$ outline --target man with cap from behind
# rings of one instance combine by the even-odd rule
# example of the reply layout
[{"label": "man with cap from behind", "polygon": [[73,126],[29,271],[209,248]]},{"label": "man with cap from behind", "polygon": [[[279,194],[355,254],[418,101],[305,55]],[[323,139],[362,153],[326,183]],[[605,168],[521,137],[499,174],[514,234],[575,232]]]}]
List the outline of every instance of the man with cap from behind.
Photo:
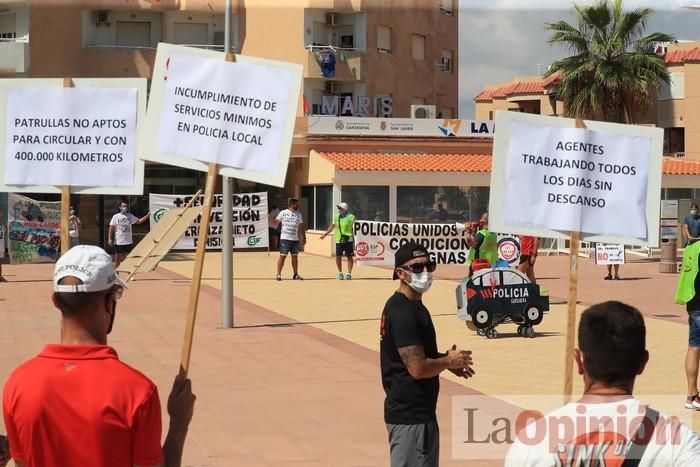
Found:
[{"label": "man with cap from behind", "polygon": [[5,385],[3,393],[3,414],[12,456],[18,466],[59,467],[82,466],[179,466],[189,423],[192,417],[195,398],[191,391],[190,380],[177,376],[166,405],[170,416],[170,427],[164,444],[161,449],[161,411],[157,387],[144,375],[120,361],[115,350],[107,345],[107,337],[115,320],[116,304],[127,285],[116,275],[110,255],[96,246],[80,245],[69,250],[55,265],[53,303],[61,312],[61,344],[48,344],[39,355],[16,368]]},{"label": "man with cap from behind", "polygon": [[435,329],[429,312],[422,301],[422,296],[430,289],[436,265],[425,248],[412,241],[401,246],[396,252],[393,279],[400,279],[399,288],[387,301],[382,314],[380,328],[380,357],[382,381],[386,396],[384,406],[384,417],[389,436],[391,467],[435,467],[439,465],[439,432],[436,415],[436,407],[439,390],[439,374],[448,369],[457,376],[469,378],[473,375],[471,351],[458,350],[454,344],[446,353],[438,352]]},{"label": "man with cap from behind", "polygon": [[330,225],[325,233],[321,235],[321,241],[335,229],[336,261],[338,272],[338,279],[343,281],[342,262],[342,257],[346,255],[348,262],[348,272],[345,278],[351,280],[352,276],[354,249],[354,229],[355,215],[349,213],[348,204],[344,202],[337,204],[338,212],[334,215],[333,224]]}]

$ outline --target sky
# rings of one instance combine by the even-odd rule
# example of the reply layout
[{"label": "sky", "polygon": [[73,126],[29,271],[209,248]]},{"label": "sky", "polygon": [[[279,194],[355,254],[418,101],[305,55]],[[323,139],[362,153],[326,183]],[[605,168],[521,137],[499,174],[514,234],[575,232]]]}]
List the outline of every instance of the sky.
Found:
[{"label": "sky", "polygon": [[[563,20],[573,22],[571,11],[574,2],[566,0],[460,0],[459,21],[459,118],[474,119],[474,107],[473,97],[489,84],[496,84],[509,81],[518,76],[535,76],[546,71],[548,65],[565,55],[565,50],[548,44],[549,32],[544,29],[545,23]],[[647,32],[661,32],[671,34],[680,40],[700,40],[700,10],[689,10],[681,7],[695,4],[700,6],[700,0],[625,0],[625,8],[650,7],[655,10],[647,28]],[[595,2],[583,0],[578,4],[590,4]],[[521,7],[524,3],[528,5],[527,11]]]}]

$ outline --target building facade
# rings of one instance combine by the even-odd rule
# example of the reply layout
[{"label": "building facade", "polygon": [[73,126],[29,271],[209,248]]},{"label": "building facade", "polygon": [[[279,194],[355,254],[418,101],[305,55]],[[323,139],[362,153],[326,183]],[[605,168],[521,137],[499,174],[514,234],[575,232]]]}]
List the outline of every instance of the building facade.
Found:
[{"label": "building facade", "polygon": [[[293,0],[272,3],[265,0],[233,0],[231,33],[233,51],[242,54],[304,64],[302,98],[297,111],[303,131],[305,115],[331,114],[376,117],[411,117],[415,111],[418,116],[452,118],[457,113],[457,0]],[[166,42],[223,51],[225,31],[225,0],[0,0],[0,78],[67,77],[151,77],[158,42]],[[127,197],[132,210],[141,215],[147,211],[147,192],[188,194],[203,186],[204,174],[179,168],[147,163],[143,196]],[[104,244],[106,224],[115,211],[118,200],[116,196],[77,196],[72,200],[83,222],[83,242]],[[288,196],[301,196],[300,188],[288,185],[284,190],[237,181],[236,191],[266,190],[281,201]],[[309,158],[308,148],[303,145],[304,150],[293,152],[289,170],[295,168],[296,158]],[[136,237],[146,232],[147,226],[137,226]],[[0,203],[4,211],[6,203],[3,196]]]}]

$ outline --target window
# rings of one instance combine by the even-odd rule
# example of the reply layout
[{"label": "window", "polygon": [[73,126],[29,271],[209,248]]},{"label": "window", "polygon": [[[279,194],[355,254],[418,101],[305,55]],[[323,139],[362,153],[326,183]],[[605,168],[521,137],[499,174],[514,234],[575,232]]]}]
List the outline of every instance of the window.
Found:
[{"label": "window", "polygon": [[412,55],[414,60],[425,60],[425,36],[416,34],[412,34]]},{"label": "window", "polygon": [[478,220],[482,214],[488,210],[489,192],[489,187],[426,186],[397,186],[397,222],[420,223],[452,223]]},{"label": "window", "polygon": [[391,53],[391,28],[384,26],[378,26],[377,37],[377,50],[381,52],[387,53]]},{"label": "window", "polygon": [[443,72],[452,73],[453,69],[453,52],[449,50],[444,50],[443,48],[441,55],[441,69]]},{"label": "window", "polygon": [[448,16],[452,16],[453,14],[453,0],[440,0],[440,9],[441,13]]},{"label": "window", "polygon": [[350,212],[354,214],[359,219],[373,221],[389,221],[389,186],[342,186],[341,193],[341,201],[349,203]]},{"label": "window", "polygon": [[173,24],[173,41],[175,44],[194,45],[208,45],[210,42],[208,28],[208,24],[204,23],[176,23]]},{"label": "window", "polygon": [[684,99],[685,95],[684,73],[680,72],[674,72],[669,74],[670,79],[670,83],[661,82],[660,85],[659,95],[658,100]]},{"label": "window", "polygon": [[302,186],[301,191],[300,208],[304,221],[305,226],[309,230],[326,230],[328,226],[332,223],[333,208],[332,203],[332,185],[311,185],[309,186]]},{"label": "window", "polygon": [[16,14],[12,13],[10,14],[0,14],[0,41],[5,40],[9,41],[16,38]]},{"label": "window", "polygon": [[116,21],[116,46],[133,47],[151,47],[151,23],[143,21]]}]

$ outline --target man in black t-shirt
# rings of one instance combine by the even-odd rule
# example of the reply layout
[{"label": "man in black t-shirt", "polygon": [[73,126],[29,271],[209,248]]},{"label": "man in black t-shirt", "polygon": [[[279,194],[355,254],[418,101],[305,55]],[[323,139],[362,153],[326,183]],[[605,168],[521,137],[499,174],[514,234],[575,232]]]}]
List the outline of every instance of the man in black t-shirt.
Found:
[{"label": "man in black t-shirt", "polygon": [[393,279],[400,279],[399,289],[389,298],[382,313],[380,329],[380,353],[382,381],[386,396],[384,406],[384,417],[389,435],[391,467],[435,467],[439,465],[439,431],[436,416],[436,407],[439,390],[439,374],[447,368],[458,376],[468,378],[474,375],[470,351],[457,350],[455,345],[445,353],[438,352],[435,329],[429,312],[420,299],[432,285],[432,274],[436,266],[426,249],[414,242],[402,245],[396,253]]}]

